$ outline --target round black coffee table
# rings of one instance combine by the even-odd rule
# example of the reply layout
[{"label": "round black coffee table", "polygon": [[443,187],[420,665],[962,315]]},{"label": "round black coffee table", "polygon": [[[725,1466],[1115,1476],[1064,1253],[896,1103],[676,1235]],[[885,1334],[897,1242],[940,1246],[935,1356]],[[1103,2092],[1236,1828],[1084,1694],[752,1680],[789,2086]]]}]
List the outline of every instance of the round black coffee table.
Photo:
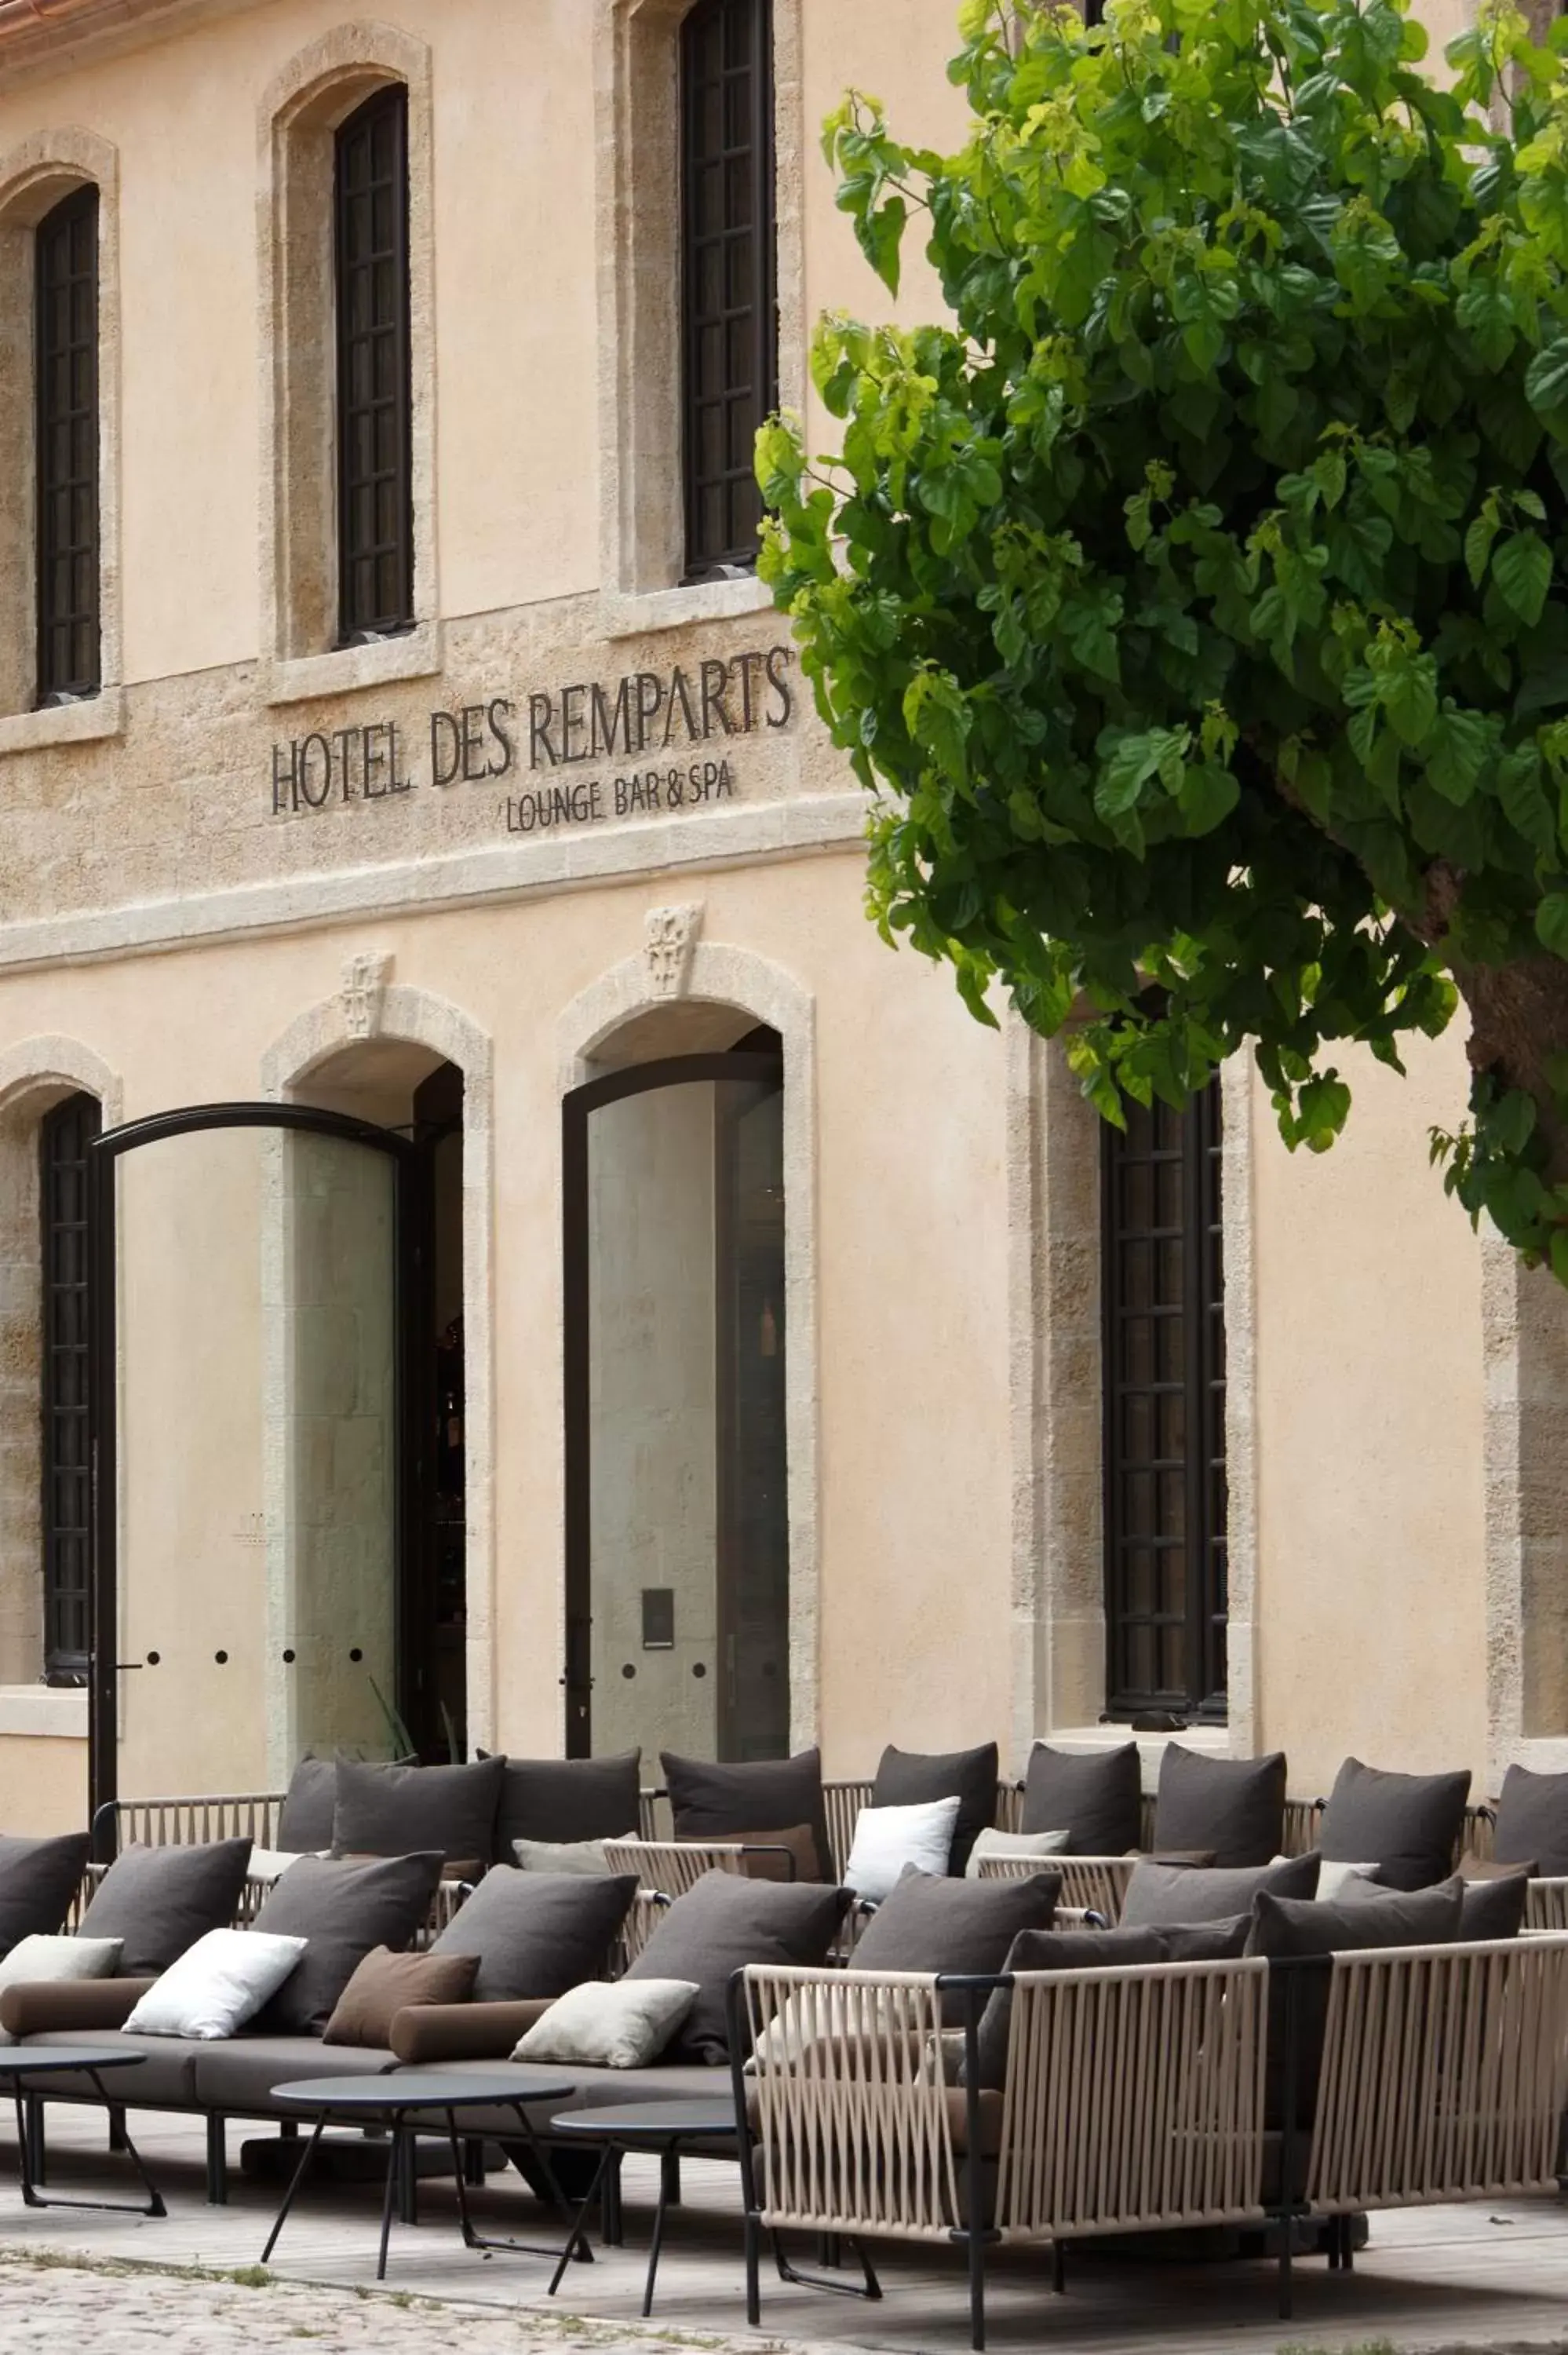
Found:
[{"label": "round black coffee table", "polygon": [[0,2083],[8,2081],[16,2106],[20,2187],[25,2205],[35,2208],[59,2207],[102,2210],[164,2217],[165,2206],[122,2122],[119,2139],[149,2197],[145,2203],[49,2197],[38,2191],[33,2173],[33,2139],[25,2108],[25,2096],[35,2099],[48,2093],[48,2078],[66,2072],[86,2076],[107,2114],[116,2107],[101,2083],[102,2072],[143,2064],[148,2056],[140,2049],[58,2045],[45,2046],[14,2045],[0,2047]]},{"label": "round black coffee table", "polygon": [[688,2148],[723,2158],[738,2156],[738,2136],[733,2094],[728,2099],[696,2097],[581,2109],[558,2115],[550,2121],[551,2137],[563,2142],[598,2144],[599,2160],[548,2287],[553,2296],[579,2242],[586,2247],[584,2229],[588,2211],[602,2188],[607,2169],[630,2151],[650,2152],[661,2157],[661,2176],[641,2312],[645,2318],[651,2314],[670,2190],[668,2162]]},{"label": "round black coffee table", "polygon": [[[387,2124],[391,2135],[376,2278],[385,2279],[393,2204],[405,2149],[419,2133],[445,2132],[452,2153],[460,2221],[464,2244],[471,2248],[512,2251],[556,2258],[560,2251],[518,2241],[485,2239],[475,2231],[468,2207],[458,2119],[466,2109],[506,2107],[517,2116],[522,2138],[532,2150],[563,2217],[567,2213],[546,2153],[527,2116],[524,2105],[569,2099],[577,2090],[572,2081],[543,2078],[520,2089],[516,2073],[408,2068],[385,2074],[333,2077],[287,2082],[271,2089],[271,2099],[286,2107],[314,2115],[314,2126],[290,2182],[260,2262],[267,2264],[328,2123]],[[419,2115],[434,2112],[443,2123],[438,2126],[419,2124]]]}]

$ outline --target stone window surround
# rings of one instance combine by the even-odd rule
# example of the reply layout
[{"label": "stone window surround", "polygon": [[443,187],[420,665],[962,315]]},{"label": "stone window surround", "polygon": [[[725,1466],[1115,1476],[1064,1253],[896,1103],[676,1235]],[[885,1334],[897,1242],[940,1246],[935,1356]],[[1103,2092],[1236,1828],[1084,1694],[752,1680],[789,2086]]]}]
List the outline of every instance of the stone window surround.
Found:
[{"label": "stone window surround", "polygon": [[[1004,1018],[1010,1325],[1009,1336],[1012,1483],[1012,1764],[1021,1773],[1036,1738],[1079,1748],[1114,1746],[1129,1739],[1128,1726],[1099,1723],[1105,1691],[1102,1518],[1099,1120],[1070,1071],[1061,1040],[1044,1041],[1012,1011]],[[1194,1727],[1176,1739],[1211,1754],[1248,1757],[1255,1747],[1256,1468],[1252,1064],[1244,1054],[1223,1066],[1223,1241],[1225,1273],[1229,1715],[1225,1727]],[[1146,1783],[1155,1774],[1164,1735],[1143,1740]]]},{"label": "stone window surround", "polygon": [[[437,566],[432,72],[429,46],[383,23],[357,21],[337,26],[295,55],[267,87],[259,107],[259,313],[260,698],[275,705],[437,674],[442,660]],[[336,128],[374,90],[394,80],[407,85],[408,113],[411,435],[415,625],[411,630],[366,646],[337,647],[335,342],[333,279],[333,140]]]},{"label": "stone window surround", "polygon": [[[610,639],[759,610],[771,604],[770,593],[753,577],[683,585],[683,501],[680,464],[681,308],[670,296],[680,282],[678,93],[679,27],[692,0],[595,0],[596,242],[599,260],[601,635]],[[802,181],[806,147],[802,78],[802,0],[773,0],[777,272],[779,400],[785,409],[803,410],[806,391]]]},{"label": "stone window surround", "polygon": [[1568,1773],[1568,1295],[1545,1268],[1527,1269],[1494,1228],[1480,1229],[1486,1628],[1487,1790],[1475,1797],[1496,1796],[1508,1765],[1517,1762],[1536,1772]]},{"label": "stone window surround", "polygon": [[41,1356],[42,1275],[39,1216],[39,1125],[45,1114],[66,1096],[82,1091],[99,1099],[105,1128],[123,1118],[123,1087],[119,1077],[86,1045],[69,1037],[44,1035],[24,1039],[0,1052],[0,1320],[5,1370],[0,1384],[0,1732],[86,1735],[85,1693],[44,1689],[41,1546]]},{"label": "stone window surround", "polygon": [[[113,145],[84,128],[69,126],[34,133],[0,158],[0,484],[9,488],[0,498],[0,754],[119,736],[124,728],[120,538],[121,360],[118,155]],[[85,183],[99,189],[99,403],[101,688],[97,694],[70,704],[35,709],[37,602],[33,439],[33,229],[55,204]]]}]

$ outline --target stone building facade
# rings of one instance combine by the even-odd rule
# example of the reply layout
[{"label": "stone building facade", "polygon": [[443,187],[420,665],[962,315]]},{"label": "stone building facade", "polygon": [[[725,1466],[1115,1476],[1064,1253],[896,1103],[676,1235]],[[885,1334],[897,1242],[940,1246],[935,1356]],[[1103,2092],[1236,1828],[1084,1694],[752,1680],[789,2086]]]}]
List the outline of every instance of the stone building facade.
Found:
[{"label": "stone building facade", "polygon": [[[996,1736],[1011,1770],[1036,1734],[1101,1742],[1160,1705],[1215,1751],[1284,1747],[1308,1796],[1349,1750],[1399,1767],[1568,1758],[1568,1645],[1560,1512],[1568,1332],[1553,1291],[1469,1231],[1425,1165],[1425,1131],[1463,1104],[1463,1040],[1433,1046],[1403,1084],[1368,1064],[1346,1141],[1322,1164],[1288,1158],[1250,1071],[1229,1071],[1204,1132],[1149,1136],[1119,1178],[1055,1048],[970,1021],[944,975],[884,948],[862,915],[863,801],[811,712],[787,629],[747,568],[733,461],[747,374],[809,415],[809,323],[824,307],[880,308],[817,154],[816,126],[849,83],[875,90],[918,136],[958,136],[948,0],[404,0],[385,22],[309,0],[0,0],[0,1824],[30,1831],[78,1820],[94,1793],[277,1787],[302,1746],[768,1751],[821,1741],[830,1773],[870,1772],[885,1741],[932,1751]],[[1118,1339],[1154,1303],[1182,1363],[1163,1389]],[[1161,1167],[1192,1175],[1186,1208],[1126,1209]],[[936,300],[916,267],[902,311]]]}]

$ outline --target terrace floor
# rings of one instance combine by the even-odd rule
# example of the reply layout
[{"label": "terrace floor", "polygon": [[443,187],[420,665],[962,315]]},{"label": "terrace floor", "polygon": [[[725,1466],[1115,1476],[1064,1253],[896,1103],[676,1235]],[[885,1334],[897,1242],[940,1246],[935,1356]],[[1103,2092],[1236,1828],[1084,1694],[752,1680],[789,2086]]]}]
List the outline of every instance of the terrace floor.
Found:
[{"label": "terrace floor", "polygon": [[[1053,2296],[1046,2254],[1001,2252],[991,2265],[991,2346],[1075,2355],[1272,2354],[1282,2347],[1340,2350],[1383,2341],[1398,2350],[1568,2349],[1568,2202],[1539,2200],[1377,2216],[1351,2275],[1330,2275],[1320,2258],[1298,2264],[1294,2319],[1277,2319],[1275,2267],[1260,2259],[1174,2264],[1073,2254],[1065,2297]],[[537,2343],[648,2348],[697,2338],[752,2347],[782,2341],[820,2350],[961,2350],[969,2346],[965,2280],[959,2254],[878,2244],[885,2298],[874,2306],[782,2285],[765,2268],[761,2339],[746,2330],[736,2173],[733,2168],[687,2161],[683,2206],[672,2212],[652,2327],[638,2318],[657,2175],[653,2162],[629,2158],[624,2177],[626,2245],[571,2269],[556,2302],[545,2298],[550,2266],[543,2258],[468,2252],[459,2239],[450,2180],[423,2181],[418,2228],[394,2226],[387,2292],[456,2303],[450,2337],[429,2311],[405,2343],[399,2318],[379,2306],[387,2328],[366,2340],[381,2350],[491,2345],[486,2315],[538,2323]],[[18,2315],[18,2282],[37,2284],[37,2328],[50,2303],[49,2282],[70,2257],[223,2273],[256,2266],[281,2192],[273,2183],[247,2179],[238,2164],[241,2143],[273,2130],[230,2126],[231,2201],[225,2209],[205,2204],[201,2121],[132,2111],[131,2128],[170,2207],[166,2220],[62,2210],[26,2212],[15,2188],[15,2140],[0,2134],[0,2347],[40,2346]],[[344,2294],[373,2290],[380,2193],[375,2186],[317,2182],[303,2192],[270,2264],[274,2277],[341,2294],[321,2305],[336,2311]],[[105,2286],[85,2348],[243,2345],[257,2350],[319,2336],[308,2303],[258,2298],[241,2339],[217,2325],[188,2340],[176,2329],[173,2285],[166,2331],[132,2326],[122,2339],[107,2330],[112,2292]],[[48,2112],[51,2191],[132,2197],[126,2161],[107,2155],[102,2117],[59,2105]],[[555,2240],[554,2223],[509,2169],[471,2195],[481,2231]],[[575,2330],[572,2317],[611,2326],[608,2332]],[[17,2261],[41,2255],[52,2272],[34,2274]],[[506,2340],[524,2355],[532,2329]],[[83,2276],[58,2273],[59,2291]]]}]

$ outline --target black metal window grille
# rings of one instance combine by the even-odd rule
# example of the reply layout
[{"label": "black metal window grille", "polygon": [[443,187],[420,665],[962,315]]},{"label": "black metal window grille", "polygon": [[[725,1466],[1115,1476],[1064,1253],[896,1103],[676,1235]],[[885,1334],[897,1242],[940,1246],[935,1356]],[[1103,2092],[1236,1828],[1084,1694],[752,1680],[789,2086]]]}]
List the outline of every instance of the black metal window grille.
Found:
[{"label": "black metal window grille", "polygon": [[35,411],[37,553],[37,691],[38,704],[95,693],[101,685],[98,298],[98,189],[90,186],[77,189],[44,217],[35,231]]},{"label": "black metal window grille", "polygon": [[89,1446],[88,1146],[101,1130],[101,1108],[96,1099],[85,1093],[71,1095],[46,1114],[40,1131],[40,1193],[42,1232],[42,1518],[46,1679],[54,1684],[81,1684],[88,1676],[91,1607],[90,1467]]},{"label": "black metal window grille", "polygon": [[413,621],[413,537],[408,225],[407,91],[400,83],[378,91],[343,123],[336,135],[334,199],[336,285],[340,634],[344,643],[409,628]]},{"label": "black metal window grille", "polygon": [[1104,1306],[1104,1495],[1108,1715],[1121,1718],[1153,1709],[1221,1721],[1225,1714],[1226,1487],[1224,1448],[1225,1348],[1221,1213],[1221,1134],[1218,1088],[1213,1084],[1181,1115],[1157,1102],[1150,1111],[1128,1104],[1127,1132],[1102,1128],[1102,1284]]},{"label": "black metal window grille", "polygon": [[752,465],[757,429],[778,402],[771,0],[699,0],[683,22],[681,37],[683,418],[686,578],[755,563],[762,507]]}]

